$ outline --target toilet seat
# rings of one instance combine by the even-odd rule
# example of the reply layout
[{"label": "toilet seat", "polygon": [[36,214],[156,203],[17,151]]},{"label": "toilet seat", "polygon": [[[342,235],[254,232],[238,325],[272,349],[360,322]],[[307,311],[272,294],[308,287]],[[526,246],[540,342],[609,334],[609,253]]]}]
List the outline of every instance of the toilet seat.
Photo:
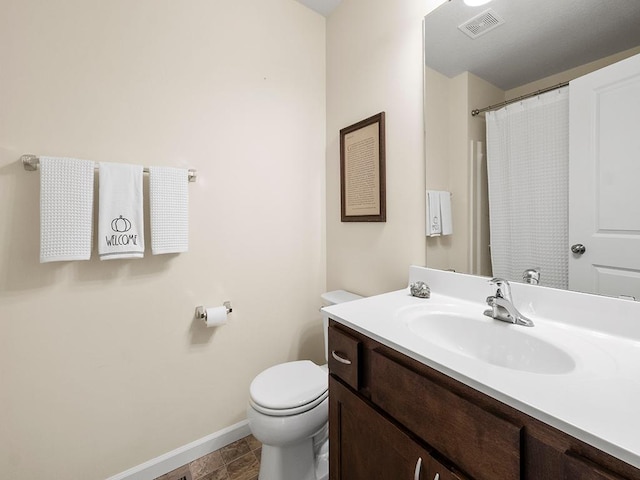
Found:
[{"label": "toilet seat", "polygon": [[308,360],[302,360],[280,364],[269,368],[258,375],[250,385],[250,404],[256,411],[273,416],[283,416],[294,415],[308,411],[323,402],[328,396],[328,376],[326,370]]}]

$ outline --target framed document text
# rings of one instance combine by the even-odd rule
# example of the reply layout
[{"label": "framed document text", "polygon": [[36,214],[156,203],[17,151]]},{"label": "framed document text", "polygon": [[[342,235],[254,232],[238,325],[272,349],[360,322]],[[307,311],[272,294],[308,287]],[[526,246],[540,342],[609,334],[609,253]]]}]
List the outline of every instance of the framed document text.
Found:
[{"label": "framed document text", "polygon": [[386,222],[385,147],[385,113],[381,112],[346,128],[340,129],[340,165],[341,187],[341,222]]}]

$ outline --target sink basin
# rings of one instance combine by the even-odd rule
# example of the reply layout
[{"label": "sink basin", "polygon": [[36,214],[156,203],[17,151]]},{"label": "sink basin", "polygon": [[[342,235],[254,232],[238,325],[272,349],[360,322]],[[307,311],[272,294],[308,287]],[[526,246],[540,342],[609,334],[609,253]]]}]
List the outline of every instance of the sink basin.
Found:
[{"label": "sink basin", "polygon": [[574,359],[560,348],[525,331],[526,327],[518,326],[495,320],[479,315],[472,316],[455,312],[426,312],[405,312],[402,316],[409,330],[426,341],[461,355],[483,361],[489,364],[505,368],[541,374],[565,374],[573,371],[576,365]]}]

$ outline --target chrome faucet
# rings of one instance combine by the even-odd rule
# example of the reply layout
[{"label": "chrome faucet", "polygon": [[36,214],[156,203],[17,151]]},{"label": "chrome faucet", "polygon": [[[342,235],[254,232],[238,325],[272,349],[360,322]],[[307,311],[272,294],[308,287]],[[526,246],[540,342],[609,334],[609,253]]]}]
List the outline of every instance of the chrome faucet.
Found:
[{"label": "chrome faucet", "polygon": [[533,285],[538,285],[540,280],[540,273],[539,269],[532,268],[525,270],[523,273],[523,279],[524,283],[530,284]]},{"label": "chrome faucet", "polygon": [[512,301],[510,285],[508,281],[500,278],[492,278],[489,283],[496,286],[497,290],[495,295],[487,297],[486,302],[491,308],[485,310],[484,314],[494,319],[523,326],[533,327],[534,323],[529,319],[520,313],[514,305]]}]

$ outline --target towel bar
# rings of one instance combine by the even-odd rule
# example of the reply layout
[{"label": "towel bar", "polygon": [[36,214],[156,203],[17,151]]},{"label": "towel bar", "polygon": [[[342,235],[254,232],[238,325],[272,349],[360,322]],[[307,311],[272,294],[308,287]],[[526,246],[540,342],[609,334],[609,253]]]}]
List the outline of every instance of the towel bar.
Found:
[{"label": "towel bar", "polygon": [[[39,159],[36,155],[30,154],[24,154],[20,158],[26,171],[34,171],[38,170],[39,163],[40,163]],[[188,182],[195,182],[197,178],[197,171],[194,169],[188,169]],[[149,168],[144,166],[143,173],[149,173]],[[96,169],[98,168],[96,165]]]}]

